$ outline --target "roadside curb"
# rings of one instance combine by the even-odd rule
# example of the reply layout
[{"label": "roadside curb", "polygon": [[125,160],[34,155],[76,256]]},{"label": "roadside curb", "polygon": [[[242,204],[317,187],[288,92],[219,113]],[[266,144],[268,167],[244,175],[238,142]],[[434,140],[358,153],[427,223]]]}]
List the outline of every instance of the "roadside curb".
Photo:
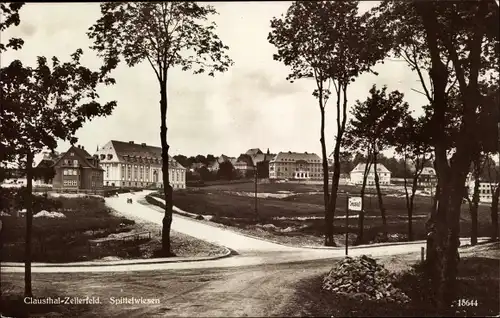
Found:
[{"label": "roadside curb", "polygon": [[[70,267],[96,267],[117,266],[140,265],[154,264],[173,263],[178,263],[195,262],[216,260],[229,257],[238,253],[226,247],[221,247],[225,249],[224,254],[215,256],[205,257],[195,257],[161,258],[127,260],[123,260],[106,262],[92,261],[84,262],[62,263],[31,263],[32,267],[52,268],[57,267],[65,268]],[[1,267],[10,268],[24,268],[24,263],[7,262],[3,262]]]},{"label": "roadside curb", "polygon": [[[428,241],[424,240],[418,240],[420,241],[402,242],[379,243],[350,246],[347,248],[351,249],[355,249],[366,248],[364,249],[379,247],[386,247],[404,245],[415,245],[424,244]],[[318,246],[304,246],[304,248],[314,249],[327,250],[336,250],[340,249],[341,250],[345,249],[345,246],[336,247]],[[470,247],[470,238],[460,238],[461,243],[460,247]],[[481,244],[489,243],[489,238],[485,237],[479,237],[477,246]]]}]

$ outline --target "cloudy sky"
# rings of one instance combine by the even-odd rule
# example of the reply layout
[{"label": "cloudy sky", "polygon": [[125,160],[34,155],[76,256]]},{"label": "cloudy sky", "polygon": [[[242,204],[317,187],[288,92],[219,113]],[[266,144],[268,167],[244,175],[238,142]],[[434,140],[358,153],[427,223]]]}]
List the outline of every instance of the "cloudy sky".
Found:
[{"label": "cloudy sky", "polygon": [[[235,63],[229,71],[214,78],[175,70],[169,76],[169,87],[168,138],[172,154],[194,155],[199,154],[229,155],[236,156],[250,148],[258,147],[265,151],[268,147],[272,152],[284,151],[311,152],[320,153],[319,132],[320,120],[317,102],[312,95],[314,84],[311,80],[301,80],[291,84],[285,80],[288,73],[288,68],[272,59],[275,47],[267,42],[271,19],[286,12],[291,2],[218,2],[213,4],[220,14],[213,18],[218,26],[217,32],[222,40],[230,47],[229,54]],[[18,27],[12,27],[1,37],[20,36],[26,41],[22,50],[4,53],[1,60],[2,67],[14,59],[19,59],[24,63],[34,65],[37,56],[57,57],[61,60],[68,60],[71,53],[81,47],[84,51],[83,64],[92,68],[98,68],[102,63],[89,48],[90,42],[86,35],[87,29],[100,17],[99,3],[28,3],[20,11],[21,23]],[[159,132],[159,90],[153,70],[147,63],[130,68],[122,64],[113,74],[117,81],[116,85],[101,89],[102,101],[117,100],[118,106],[110,117],[94,119],[78,131],[79,143],[92,153],[98,145],[102,145],[111,139],[160,145]],[[349,104],[353,105],[356,99],[364,99],[373,84],[388,86],[390,90],[400,90],[413,109],[418,109],[426,102],[425,98],[411,89],[420,89],[420,84],[415,74],[401,61],[388,61],[376,67],[379,76],[368,74],[362,76],[349,88],[348,95]],[[327,146],[333,149],[335,118],[334,100],[327,108]],[[362,2],[360,6],[363,11],[373,6],[377,2]],[[68,143],[60,143],[58,150],[63,151],[68,147]]]}]

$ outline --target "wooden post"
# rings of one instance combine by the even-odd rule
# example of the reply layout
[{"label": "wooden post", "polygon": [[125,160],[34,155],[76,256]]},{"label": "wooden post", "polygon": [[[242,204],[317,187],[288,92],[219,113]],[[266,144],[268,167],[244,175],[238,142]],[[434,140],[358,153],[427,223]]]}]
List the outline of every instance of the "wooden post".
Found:
[{"label": "wooden post", "polygon": [[425,247],[421,247],[421,261],[423,264],[425,257],[424,258],[425,253]]},{"label": "wooden post", "polygon": [[346,228],[345,241],[345,254],[347,257],[348,253],[348,232],[349,226],[348,222],[349,204],[349,195],[350,194],[346,193],[346,207],[345,224]]}]

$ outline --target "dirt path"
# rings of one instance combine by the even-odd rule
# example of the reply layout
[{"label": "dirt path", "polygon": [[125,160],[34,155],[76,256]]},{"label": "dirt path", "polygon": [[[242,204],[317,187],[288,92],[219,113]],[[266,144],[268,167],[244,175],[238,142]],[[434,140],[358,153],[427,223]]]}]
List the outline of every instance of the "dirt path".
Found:
[{"label": "dirt path", "polygon": [[[155,272],[121,273],[35,274],[33,278],[34,294],[41,295],[91,297],[99,298],[101,304],[78,309],[79,317],[120,317],[126,314],[127,317],[157,317],[161,316],[208,317],[278,316],[286,307],[291,305],[296,283],[301,279],[328,271],[332,264],[331,260],[321,261],[221,269],[199,269]],[[158,304],[138,305],[125,304],[110,305],[111,296],[117,299],[121,297],[132,297],[159,300]],[[22,293],[23,280],[21,275],[4,274],[3,281],[8,282],[6,287],[12,292]]]}]

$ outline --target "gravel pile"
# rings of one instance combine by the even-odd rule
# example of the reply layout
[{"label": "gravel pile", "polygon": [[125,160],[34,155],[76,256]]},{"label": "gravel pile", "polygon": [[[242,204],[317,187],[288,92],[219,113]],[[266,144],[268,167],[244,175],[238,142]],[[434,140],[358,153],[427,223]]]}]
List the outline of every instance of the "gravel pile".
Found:
[{"label": "gravel pile", "polygon": [[43,210],[32,216],[35,218],[43,217],[44,218],[63,218],[67,217],[62,213],[58,212],[49,212],[45,210]]},{"label": "gravel pile", "polygon": [[376,263],[376,260],[364,255],[357,258],[347,257],[334,267],[330,271],[323,279],[323,289],[338,294],[368,300],[384,300],[389,302],[406,303],[410,301],[409,297],[392,285],[393,277],[388,270],[381,265]]}]

